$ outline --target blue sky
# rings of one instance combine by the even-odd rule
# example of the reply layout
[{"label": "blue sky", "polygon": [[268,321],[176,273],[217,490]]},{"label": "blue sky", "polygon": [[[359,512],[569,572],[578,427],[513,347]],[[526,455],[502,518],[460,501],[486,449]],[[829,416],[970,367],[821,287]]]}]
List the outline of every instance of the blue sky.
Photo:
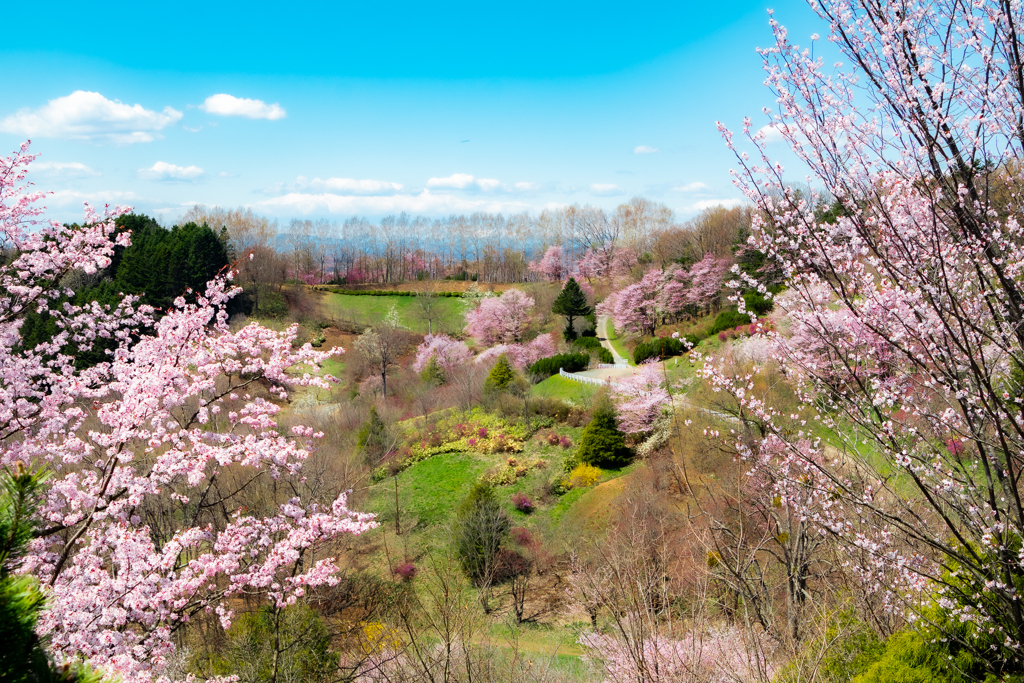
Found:
[{"label": "blue sky", "polygon": [[771,6],[797,43],[806,44],[811,33],[828,33],[805,5],[794,0],[653,4],[631,7],[623,3],[407,4],[246,4],[179,2],[148,7],[138,3],[47,3],[45,17],[29,2],[4,10],[8,25],[36,26],[22,43],[6,42],[0,53],[0,150],[10,152],[27,137],[41,156],[31,177],[37,188],[51,190],[50,215],[66,221],[80,217],[82,201],[129,204],[171,223],[192,202],[231,207],[245,205],[274,218],[376,216],[402,211],[433,216],[473,211],[536,212],[548,206],[585,202],[610,209],[638,194],[666,203],[683,219],[711,203],[738,201],[728,170],[736,164],[715,130],[716,119],[738,129],[745,114],[767,124],[761,109],[773,103],[755,48],[772,41],[765,10]]}]

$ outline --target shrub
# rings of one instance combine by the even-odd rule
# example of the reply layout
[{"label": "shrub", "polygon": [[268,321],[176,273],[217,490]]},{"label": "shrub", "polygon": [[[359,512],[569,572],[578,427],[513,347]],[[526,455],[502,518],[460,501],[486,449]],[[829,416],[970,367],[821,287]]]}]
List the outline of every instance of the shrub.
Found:
[{"label": "shrub", "polygon": [[595,337],[582,337],[575,340],[572,345],[575,350],[584,350],[582,349],[590,350],[602,348],[600,341]]},{"label": "shrub", "polygon": [[735,310],[727,310],[719,313],[711,327],[708,331],[709,336],[714,335],[720,332],[734,328],[741,325],[747,325],[751,323],[751,319],[747,314],[741,313]]},{"label": "shrub", "polygon": [[515,508],[521,512],[528,514],[532,512],[535,508],[535,503],[524,493],[518,492],[512,496],[512,502]]},{"label": "shrub", "polygon": [[564,449],[570,448],[573,444],[572,440],[567,437],[563,436],[558,441],[559,445]]},{"label": "shrub", "polygon": [[589,368],[590,358],[589,354],[581,353],[562,354],[541,359],[529,366],[528,371],[535,378],[544,379],[558,373],[561,368],[568,372],[577,372]]},{"label": "shrub", "polygon": [[682,355],[699,342],[698,338],[688,334],[684,340],[668,337],[656,337],[638,344],[633,351],[634,362],[638,364],[653,358],[667,358]]},{"label": "shrub", "polygon": [[549,445],[553,446],[558,445],[560,441],[560,437],[555,433],[553,432],[548,435],[546,440]]},{"label": "shrub", "polygon": [[774,303],[772,299],[767,298],[755,290],[748,290],[743,293],[744,305],[745,309],[760,317],[772,311],[774,307]]},{"label": "shrub", "polygon": [[592,486],[600,479],[602,473],[601,469],[592,465],[581,463],[574,468],[567,476],[567,484],[569,489],[586,488]]},{"label": "shrub", "polygon": [[582,433],[576,456],[579,462],[585,463],[608,469],[618,469],[628,464],[632,457],[631,451],[625,446],[624,435],[618,428],[615,411],[610,401],[604,400],[594,410],[592,419]]},{"label": "shrub", "polygon": [[404,563],[395,568],[394,573],[402,582],[406,582],[410,581],[415,577],[417,570],[413,563]]}]

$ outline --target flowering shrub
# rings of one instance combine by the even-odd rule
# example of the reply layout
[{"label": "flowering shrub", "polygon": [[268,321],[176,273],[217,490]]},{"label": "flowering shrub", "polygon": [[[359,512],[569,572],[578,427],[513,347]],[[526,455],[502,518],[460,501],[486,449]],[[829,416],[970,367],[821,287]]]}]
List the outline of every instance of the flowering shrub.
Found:
[{"label": "flowering shrub", "polygon": [[535,504],[525,493],[517,492],[512,497],[512,502],[515,508],[521,512],[529,514],[535,509]]},{"label": "flowering shrub", "polygon": [[560,438],[558,434],[554,432],[550,432],[546,438],[547,444],[553,446],[560,444]]},{"label": "flowering shrub", "polygon": [[586,488],[592,486],[599,480],[602,474],[602,470],[595,466],[583,463],[576,466],[567,476],[567,485],[569,489]]},{"label": "flowering shrub", "polygon": [[416,566],[412,563],[404,563],[399,565],[395,568],[394,573],[401,581],[406,582],[411,581],[415,576],[417,572]]},{"label": "flowering shrub", "polygon": [[567,449],[573,447],[573,442],[568,436],[563,436],[558,439],[558,443],[563,449]]}]

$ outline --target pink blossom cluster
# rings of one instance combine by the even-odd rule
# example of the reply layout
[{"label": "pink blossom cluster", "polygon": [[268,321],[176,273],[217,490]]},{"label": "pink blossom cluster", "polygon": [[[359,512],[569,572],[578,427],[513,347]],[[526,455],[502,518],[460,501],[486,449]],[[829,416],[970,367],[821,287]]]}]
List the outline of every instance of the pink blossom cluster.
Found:
[{"label": "pink blossom cluster", "polygon": [[665,271],[653,267],[637,282],[626,285],[611,293],[598,307],[598,312],[603,315],[610,315],[617,329],[640,335],[653,335],[658,323],[666,318],[679,319],[689,311],[707,313],[718,303],[730,264],[729,260],[716,257],[708,253],[703,259],[688,270],[678,266]]},{"label": "pink blossom cluster", "polygon": [[666,380],[661,363],[649,359],[634,369],[633,374],[617,379],[611,383],[611,396],[615,405],[619,429],[626,434],[638,434],[648,432],[662,412],[671,407],[671,398],[665,387]]},{"label": "pink blossom cluster", "polygon": [[432,335],[424,336],[424,341],[418,346],[413,368],[417,372],[422,372],[427,366],[433,357],[441,369],[447,372],[473,358],[473,353],[464,342],[456,340],[444,334]]},{"label": "pink blossom cluster", "polygon": [[744,634],[738,627],[722,627],[701,632],[687,631],[681,639],[674,640],[661,635],[654,635],[640,642],[627,642],[624,638],[592,632],[582,633],[579,638],[580,644],[603,661],[606,683],[634,683],[638,681],[700,681],[706,683],[731,683],[735,681],[767,681],[773,678],[776,666],[763,638],[750,634]]},{"label": "pink blossom cluster", "polygon": [[[824,62],[811,47],[795,45],[784,27],[771,18],[775,44],[761,51],[777,107],[765,127],[745,119],[742,132],[753,153],[737,149],[732,132],[719,125],[739,164],[735,182],[755,207],[750,244],[777,265],[789,291],[780,301],[792,335],[775,333],[771,358],[793,381],[802,410],[781,412],[754,391],[748,377],[736,377],[708,362],[703,374],[716,390],[729,392],[771,436],[755,451],[745,444],[755,473],[777,483],[783,502],[815,526],[843,541],[848,564],[894,611],[915,610],[921,598],[935,598],[954,620],[988,643],[986,662],[1022,662],[1017,588],[1024,579],[1024,556],[1012,550],[1024,535],[1018,486],[1024,441],[1018,373],[1024,354],[1024,295],[1024,231],[1019,183],[1024,134],[1020,125],[1022,64],[1019,41],[1020,6],[988,0],[963,4],[946,0],[891,3],[823,0],[811,6],[831,26],[830,43],[843,54],[843,63]],[[780,135],[825,193],[798,191],[785,182],[786,170],[768,156],[768,130]],[[837,436],[834,449],[808,439],[810,428],[804,415],[816,415]],[[948,574],[936,583],[940,565]]]},{"label": "pink blossom cluster", "polygon": [[[115,308],[63,303],[72,293],[59,285],[74,270],[93,272],[108,265],[114,246],[129,244],[129,234],[115,235],[114,218],[129,209],[108,210],[102,217],[87,207],[84,228],[39,221],[41,192],[26,193],[19,184],[32,157],[24,145],[18,154],[0,161],[0,233],[21,252],[11,264],[0,268],[0,429],[3,435],[0,465],[11,466],[18,461],[52,472],[41,506],[41,528],[23,568],[47,586],[50,602],[39,626],[59,659],[83,658],[130,681],[147,681],[174,649],[173,631],[200,611],[216,612],[225,626],[231,621],[228,599],[241,593],[261,593],[280,606],[296,601],[310,587],[337,582],[335,561],[320,549],[333,538],[374,528],[373,517],[348,510],[344,493],[322,501],[293,498],[257,513],[240,507],[228,518],[200,514],[206,504],[231,505],[219,492],[222,475],[228,470],[253,481],[285,477],[300,480],[302,465],[321,434],[297,425],[289,436],[279,432],[275,418],[291,387],[328,386],[329,379],[293,368],[313,368],[334,353],[294,347],[297,325],[278,333],[255,324],[231,331],[223,304],[237,291],[223,279],[213,280],[193,304],[180,297],[158,322],[147,307],[135,308],[130,297]],[[26,311],[49,312],[58,327],[53,338],[32,349],[21,348],[19,330]],[[104,337],[118,343],[108,360],[86,370],[76,370],[74,355]],[[256,386],[263,386],[273,400],[254,395]]]},{"label": "pink blossom cluster", "polygon": [[529,270],[537,273],[546,280],[554,282],[561,281],[569,270],[566,261],[566,255],[562,246],[558,245],[548,247],[539,262],[530,261],[528,265]]},{"label": "pink blossom cluster", "polygon": [[511,365],[517,369],[522,370],[540,359],[554,356],[557,349],[557,342],[552,334],[542,334],[527,344],[500,344],[492,347],[479,354],[476,358],[476,363],[483,363],[492,362],[502,355],[507,357]]},{"label": "pink blossom cluster", "polygon": [[482,299],[477,307],[466,314],[467,325],[465,329],[466,333],[487,345],[500,344],[519,344],[527,330],[531,314],[535,304],[534,299],[517,288],[510,288],[498,297],[489,297]]}]

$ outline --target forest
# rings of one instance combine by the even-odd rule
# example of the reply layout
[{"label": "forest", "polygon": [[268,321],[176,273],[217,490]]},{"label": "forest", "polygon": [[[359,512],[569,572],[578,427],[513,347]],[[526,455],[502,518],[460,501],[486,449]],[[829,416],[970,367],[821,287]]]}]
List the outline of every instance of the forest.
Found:
[{"label": "forest", "polygon": [[772,160],[764,129],[719,130],[735,157],[744,206],[707,208],[684,222],[659,202],[637,197],[611,211],[576,205],[527,214],[275,222],[253,210],[194,206],[171,228],[126,207],[87,212],[78,224],[44,221],[43,194],[26,183],[36,159],[28,142],[0,163],[0,225],[4,240],[0,298],[0,679],[14,681],[459,683],[513,681],[564,683],[1024,681],[1024,511],[1020,478],[1024,462],[1024,233],[1020,224],[1024,113],[1019,5],[999,1],[882,3],[815,2],[847,64],[834,72],[772,20],[775,44],[763,53],[778,135],[812,172],[812,182],[795,185]]}]

